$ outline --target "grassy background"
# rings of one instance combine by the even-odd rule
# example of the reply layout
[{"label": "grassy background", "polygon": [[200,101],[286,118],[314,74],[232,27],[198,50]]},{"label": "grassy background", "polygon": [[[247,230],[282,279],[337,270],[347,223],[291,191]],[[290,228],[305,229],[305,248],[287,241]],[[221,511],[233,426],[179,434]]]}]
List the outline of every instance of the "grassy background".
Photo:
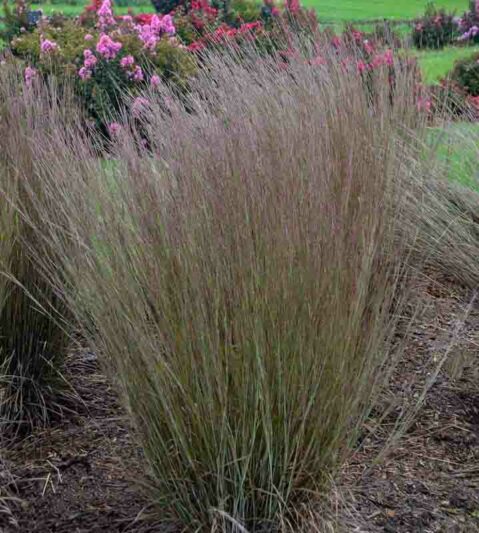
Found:
[{"label": "grassy background", "polygon": [[[315,8],[318,13],[319,17],[325,21],[347,21],[381,19],[410,19],[419,16],[423,13],[428,0],[302,0],[304,5],[310,7]],[[467,0],[435,0],[436,7],[443,7],[451,11],[455,10],[459,13],[466,11],[468,4]]]},{"label": "grassy background", "polygon": [[479,124],[463,123],[452,123],[443,128],[431,128],[428,140],[433,151],[440,160],[447,165],[448,171],[448,177],[453,181],[479,192],[479,173],[477,164],[479,139]]},{"label": "grassy background", "polygon": [[413,49],[409,50],[407,54],[412,54],[417,57],[426,83],[434,83],[447,76],[453,67],[456,60],[465,58],[479,52],[479,45],[472,47],[447,47],[441,50],[436,50],[420,51]]},{"label": "grassy background", "polygon": [[[323,22],[339,22],[384,19],[413,19],[423,13],[428,0],[302,0],[305,6],[315,9]],[[57,11],[62,11],[68,14],[77,14],[82,10],[82,6],[88,2],[86,0],[75,5],[68,3],[54,3],[42,2],[41,7],[48,14]],[[436,5],[451,11],[456,11],[459,15],[466,10],[468,6],[467,0],[436,0]],[[134,2],[132,9],[139,12],[152,10],[151,4],[147,2],[141,4]],[[117,7],[116,12],[126,12],[126,7]],[[34,7],[40,7],[37,2]]]},{"label": "grassy background", "polygon": [[[76,5],[72,5],[71,3],[36,3],[32,4],[32,9],[42,9],[45,15],[50,15],[56,12],[61,12],[67,15],[74,16],[80,14],[83,10],[85,5],[89,4],[89,1],[85,0],[84,2],[80,2]],[[126,14],[129,8],[136,13],[147,12],[153,12],[154,10],[151,3],[148,2],[144,4],[135,4],[130,7],[122,6],[115,6],[114,9],[115,13],[120,14]]]},{"label": "grassy background", "polygon": [[[333,26],[336,31],[341,31],[343,24],[348,21],[358,21],[360,29],[364,31],[370,31],[374,26],[363,21],[378,19],[411,19],[423,13],[428,0],[302,0],[304,5],[315,8],[318,13],[321,22]],[[479,51],[479,47],[469,48],[449,47],[438,51],[410,51],[418,58],[426,83],[434,83],[447,75],[456,60],[467,56]],[[73,16],[79,14],[89,0],[71,0],[65,3],[56,0],[48,2],[35,3],[31,5],[35,9],[41,8],[47,16],[58,11]],[[436,5],[458,13],[465,11],[468,6],[468,0],[437,0]],[[131,3],[131,11],[136,12],[154,12],[151,2],[143,2],[136,0]],[[403,35],[408,35],[411,26],[406,22],[395,27],[395,31]],[[127,13],[128,7],[123,6],[115,6],[115,12],[122,14]]]}]

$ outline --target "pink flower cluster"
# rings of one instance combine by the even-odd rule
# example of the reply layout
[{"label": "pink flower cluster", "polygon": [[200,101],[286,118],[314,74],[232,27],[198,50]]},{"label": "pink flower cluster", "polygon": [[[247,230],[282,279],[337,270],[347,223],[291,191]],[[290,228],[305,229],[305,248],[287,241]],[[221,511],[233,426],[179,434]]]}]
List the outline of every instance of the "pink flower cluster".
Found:
[{"label": "pink flower cluster", "polygon": [[287,10],[294,14],[299,12],[300,10],[300,4],[299,0],[287,0],[285,5]]},{"label": "pink flower cluster", "polygon": [[46,39],[44,39],[42,35],[40,38],[40,52],[47,55],[58,50],[58,45],[56,42]]},{"label": "pink flower cluster", "polygon": [[365,39],[363,42],[363,46],[366,53],[370,55],[371,54],[374,52],[374,48],[372,44],[371,44],[369,40]]},{"label": "pink flower cluster", "polygon": [[78,73],[81,79],[84,80],[89,79],[92,75],[93,68],[94,68],[98,61],[96,57],[90,49],[85,49],[83,53],[84,59],[83,65],[80,69]]},{"label": "pink flower cluster", "polygon": [[479,96],[469,96],[468,100],[471,106],[477,111],[479,111]]},{"label": "pink flower cluster", "polygon": [[135,28],[139,38],[143,43],[144,48],[150,50],[154,50],[161,36],[165,34],[172,37],[176,32],[176,30],[171,15],[164,15],[162,18],[157,15],[153,15],[149,24],[137,25]]},{"label": "pink flower cluster", "polygon": [[105,59],[110,60],[114,59],[122,47],[122,43],[113,41],[107,34],[102,34],[98,42],[96,47],[96,51],[104,57]]},{"label": "pink flower cluster", "polygon": [[216,17],[218,14],[218,9],[217,9],[210,5],[210,3],[206,0],[192,0],[191,5],[191,10],[204,12],[207,16]]},{"label": "pink flower cluster", "polygon": [[362,60],[358,60],[356,64],[358,73],[362,74],[367,71],[373,70],[382,66],[386,66],[391,67],[394,63],[394,56],[392,50],[388,48],[384,53],[380,54],[376,54],[369,62]]},{"label": "pink flower cluster", "polygon": [[120,65],[123,69],[127,71],[127,75],[129,79],[133,79],[135,81],[143,81],[144,75],[141,67],[135,64],[135,58],[131,55],[127,55],[120,60]]},{"label": "pink flower cluster", "polygon": [[427,112],[425,113],[430,113],[432,109],[432,102],[430,98],[426,97],[419,97],[417,101],[417,110],[420,111]]},{"label": "pink flower cluster", "polygon": [[225,25],[218,27],[215,31],[192,43],[187,48],[188,50],[194,52],[198,52],[204,49],[209,44],[219,44],[229,42],[231,42],[240,37],[248,39],[254,39],[256,33],[264,27],[261,21],[255,21],[257,22],[244,23],[238,28],[232,28]]},{"label": "pink flower cluster", "polygon": [[114,20],[111,4],[111,0],[103,0],[101,5],[97,12],[98,18],[98,24],[99,28],[103,31],[109,26],[115,25],[115,18]]},{"label": "pink flower cluster", "polygon": [[135,81],[140,82],[138,81],[143,81],[144,77],[144,75],[141,67],[137,65],[136,65],[133,70],[130,77]]},{"label": "pink flower cluster", "polygon": [[150,83],[152,87],[157,87],[159,86],[161,82],[161,78],[157,75],[152,75],[150,79]]},{"label": "pink flower cluster", "polygon": [[29,66],[27,66],[24,71],[24,77],[27,87],[31,87],[32,84],[34,79],[36,79],[38,75],[38,71],[34,68]]},{"label": "pink flower cluster", "polygon": [[122,125],[116,122],[111,122],[113,123],[108,124],[107,128],[110,135],[111,136],[113,137],[118,136],[122,129]]},{"label": "pink flower cluster", "polygon": [[127,55],[120,60],[120,66],[125,69],[129,68],[134,65],[135,61],[134,57],[131,55]]},{"label": "pink flower cluster", "polygon": [[383,65],[389,66],[393,66],[394,62],[394,57],[393,53],[391,49],[387,49],[383,54],[377,54],[373,59],[371,62],[371,66],[372,68],[376,68]]},{"label": "pink flower cluster", "polygon": [[462,34],[458,39],[460,41],[466,41],[475,37],[479,34],[479,28],[476,24],[467,31]]},{"label": "pink flower cluster", "polygon": [[140,96],[135,98],[131,106],[131,109],[133,117],[138,118],[148,109],[149,103],[148,99]]}]

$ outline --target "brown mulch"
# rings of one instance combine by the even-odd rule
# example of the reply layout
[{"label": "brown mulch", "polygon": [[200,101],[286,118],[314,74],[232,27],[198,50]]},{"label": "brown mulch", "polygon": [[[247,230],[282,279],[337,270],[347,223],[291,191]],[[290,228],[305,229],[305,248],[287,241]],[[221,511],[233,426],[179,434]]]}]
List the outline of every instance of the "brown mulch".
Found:
[{"label": "brown mulch", "polygon": [[[363,532],[479,532],[479,301],[470,305],[472,293],[435,274],[434,279],[425,280],[418,291],[423,299],[422,311],[415,321],[406,349],[406,353],[393,378],[387,402],[393,407],[379,425],[369,424],[361,446],[347,466],[338,486],[345,514],[341,530]],[[37,432],[29,438],[0,450],[0,463],[6,467],[0,474],[0,486],[14,498],[7,501],[8,511],[0,506],[0,533],[65,533],[102,532],[164,532],[169,529],[148,516],[148,500],[137,483],[143,476],[141,451],[135,442],[127,418],[106,378],[99,372],[96,359],[85,353],[79,365],[78,358],[71,379],[81,393],[85,406],[81,413],[70,416],[52,428]],[[413,420],[390,446],[384,461],[375,461],[398,421],[398,412],[408,413],[417,403],[425,386],[447,351],[448,357]]]},{"label": "brown mulch", "polygon": [[393,431],[397,416],[387,417],[376,432],[370,435],[344,472],[344,485],[350,489],[343,506],[348,507],[349,524],[355,523],[355,531],[472,533],[479,532],[479,303],[471,292],[454,284],[448,279],[435,274],[434,279],[425,280],[418,292],[423,300],[423,312],[417,317],[407,343],[404,359],[400,364],[393,379],[391,396],[404,412],[414,409],[424,389],[445,356],[446,360],[412,420],[398,440],[392,442],[388,452],[377,465],[375,460]]},{"label": "brown mulch", "polygon": [[103,375],[98,372],[96,359],[83,353],[83,359],[75,362],[75,374],[70,378],[81,394],[84,405],[80,413],[65,420],[60,425],[38,432],[14,446],[9,446],[1,455],[9,471],[9,493],[19,500],[10,500],[11,514],[0,514],[0,533],[24,532],[35,533],[133,532],[166,531],[143,517],[148,511],[148,502],[136,482],[142,479],[141,452],[134,441],[125,413],[118,403],[116,395]]}]

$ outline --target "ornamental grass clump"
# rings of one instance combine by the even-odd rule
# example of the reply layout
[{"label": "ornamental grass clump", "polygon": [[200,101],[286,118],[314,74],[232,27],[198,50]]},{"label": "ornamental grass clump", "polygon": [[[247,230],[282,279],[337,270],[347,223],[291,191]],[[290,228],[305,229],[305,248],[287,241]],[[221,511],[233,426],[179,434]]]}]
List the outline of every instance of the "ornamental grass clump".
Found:
[{"label": "ornamental grass clump", "polygon": [[287,64],[265,57],[238,64],[234,57],[207,57],[208,65],[192,82],[191,92],[180,99],[161,83],[147,95],[132,124],[116,122],[107,162],[94,159],[80,137],[64,131],[56,137],[39,136],[35,144],[49,208],[41,233],[59,258],[50,278],[75,286],[75,292],[64,291],[74,312],[89,326],[90,339],[122,393],[144,451],[152,500],[162,518],[175,520],[191,530],[240,531],[274,531],[287,522],[293,505],[324,489],[357,442],[359,430],[396,360],[391,344],[405,271],[401,239],[397,239],[404,187],[409,182],[407,121],[417,123],[417,109],[410,105],[413,81],[398,67],[392,99],[387,65],[370,79],[377,85],[373,102],[355,68],[349,69],[332,57],[318,67],[293,56]]},{"label": "ornamental grass clump", "polygon": [[[52,104],[55,100],[54,95],[48,103],[31,87],[22,94],[18,89],[20,85],[17,75],[4,68],[0,74],[0,236],[0,433],[18,433],[46,423],[53,416],[61,412],[66,400],[71,397],[71,391],[62,374],[68,341],[68,337],[63,318],[63,306],[44,275],[39,259],[45,262],[53,260],[54,256],[36,236],[34,228],[20,213],[25,210],[31,218],[33,214],[29,200],[30,194],[35,194],[37,207],[41,204],[42,195],[40,182],[35,172],[35,164],[29,134],[32,128],[49,135],[48,127],[59,122],[57,118],[66,111]],[[41,215],[34,219],[36,229],[42,224]]]}]

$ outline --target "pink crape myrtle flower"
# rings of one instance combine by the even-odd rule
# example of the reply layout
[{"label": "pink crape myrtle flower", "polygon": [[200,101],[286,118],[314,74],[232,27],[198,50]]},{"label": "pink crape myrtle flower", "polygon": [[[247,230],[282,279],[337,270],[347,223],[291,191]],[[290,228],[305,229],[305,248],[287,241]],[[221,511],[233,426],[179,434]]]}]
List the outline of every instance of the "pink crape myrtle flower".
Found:
[{"label": "pink crape myrtle flower", "polygon": [[144,75],[141,67],[137,65],[137,67],[136,65],[132,74],[132,79],[135,81],[143,81],[144,77]]},{"label": "pink crape myrtle flower", "polygon": [[90,49],[84,49],[83,54],[84,60],[83,65],[78,72],[79,77],[84,81],[91,78],[92,74],[93,74],[93,70],[99,60],[97,58]]},{"label": "pink crape myrtle flower", "polygon": [[84,66],[80,68],[78,72],[79,77],[84,81],[90,79],[92,75],[92,71]]},{"label": "pink crape myrtle flower", "polygon": [[49,54],[58,50],[58,46],[56,42],[53,41],[48,39],[44,39],[42,35],[40,38],[40,50],[42,54]]},{"label": "pink crape myrtle flower", "polygon": [[162,18],[161,18],[156,14],[152,16],[150,24],[150,27],[153,32],[158,35],[161,33],[162,29]]},{"label": "pink crape myrtle flower", "polygon": [[165,33],[169,35],[169,36],[173,36],[176,32],[175,25],[174,27],[173,19],[171,15],[164,15],[162,18],[157,15],[153,15],[150,25],[153,32],[158,35]]},{"label": "pink crape myrtle flower", "polygon": [[357,63],[357,69],[359,73],[359,74],[363,74],[367,69],[368,67],[366,63],[364,61],[360,60]]},{"label": "pink crape myrtle flower", "polygon": [[113,41],[107,34],[102,34],[98,42],[96,47],[96,51],[102,55],[105,59],[110,60],[114,59],[122,47],[122,43]]},{"label": "pink crape myrtle flower", "polygon": [[145,49],[152,50],[155,48],[159,39],[158,35],[153,31],[151,25],[146,24],[144,25],[138,25],[136,28],[139,39],[143,42],[143,46]]},{"label": "pink crape myrtle flower", "polygon": [[176,33],[176,30],[174,25],[172,16],[168,14],[162,17],[161,22],[162,31],[166,33],[167,35],[172,36]]},{"label": "pink crape myrtle flower", "polygon": [[422,98],[421,96],[417,102],[417,107],[418,111],[423,111],[427,113],[430,113],[432,108],[432,101],[428,98]]},{"label": "pink crape myrtle flower", "polygon": [[28,88],[32,85],[34,79],[38,76],[38,72],[35,68],[28,66],[27,66],[24,71],[24,79],[27,86]]},{"label": "pink crape myrtle flower", "polygon": [[374,52],[374,48],[370,42],[370,41],[366,39],[363,42],[364,49],[367,54],[371,54]]},{"label": "pink crape myrtle flower", "polygon": [[150,79],[150,85],[153,87],[157,87],[161,84],[161,80],[160,76],[156,75],[152,75]]},{"label": "pink crape myrtle flower", "polygon": [[199,40],[193,42],[187,46],[187,49],[192,52],[199,52],[206,48],[206,44],[203,42]]},{"label": "pink crape myrtle flower", "polygon": [[131,110],[133,117],[138,118],[144,113],[147,108],[149,104],[149,100],[145,98],[140,96],[135,98],[131,106]]},{"label": "pink crape myrtle flower", "polygon": [[84,40],[86,41],[90,41],[93,40],[93,35],[89,34],[87,34],[84,36]]},{"label": "pink crape myrtle flower", "polygon": [[310,60],[310,64],[313,66],[321,66],[326,64],[326,60],[321,55],[317,55]]},{"label": "pink crape myrtle flower", "polygon": [[134,65],[135,61],[134,57],[131,55],[127,55],[120,60],[120,66],[125,69],[130,67]]},{"label": "pink crape myrtle flower", "polygon": [[104,30],[107,26],[111,26],[115,24],[115,18],[114,20],[111,4],[111,0],[103,0],[101,5],[97,12],[98,18],[98,24],[100,29]]},{"label": "pink crape myrtle flower", "polygon": [[338,48],[342,45],[342,41],[340,37],[335,35],[335,36],[332,37],[331,41],[331,45],[335,48],[337,49]]},{"label": "pink crape myrtle flower", "polygon": [[97,63],[97,59],[96,57],[90,49],[85,49],[83,53],[84,59],[84,67],[91,70]]},{"label": "pink crape myrtle flower", "polygon": [[299,0],[287,0],[285,6],[286,4],[286,8],[293,14],[299,12],[300,9],[300,5]]},{"label": "pink crape myrtle flower", "polygon": [[107,127],[109,134],[113,137],[118,135],[122,129],[122,125],[116,122],[111,122]]},{"label": "pink crape myrtle flower", "polygon": [[154,50],[161,36],[165,34],[171,37],[176,34],[176,30],[171,15],[164,15],[162,18],[157,15],[153,15],[150,24],[137,25],[135,28],[139,38],[143,43],[145,49]]},{"label": "pink crape myrtle flower", "polygon": [[391,66],[393,66],[394,60],[393,51],[390,49],[389,49],[385,51],[383,57],[386,64],[386,65]]}]

